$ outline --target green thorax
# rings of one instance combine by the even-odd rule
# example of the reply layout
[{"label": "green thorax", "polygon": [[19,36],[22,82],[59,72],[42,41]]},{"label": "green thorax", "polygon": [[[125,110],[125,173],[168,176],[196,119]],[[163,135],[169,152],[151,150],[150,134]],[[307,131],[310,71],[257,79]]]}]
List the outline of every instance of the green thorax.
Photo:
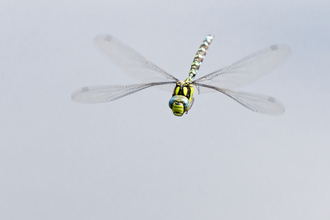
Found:
[{"label": "green thorax", "polygon": [[169,106],[172,110],[174,115],[178,116],[182,116],[183,114],[188,112],[188,111],[192,106],[194,99],[193,97],[194,89],[193,85],[189,82],[178,81],[174,89],[172,97],[169,102]]},{"label": "green thorax", "polygon": [[189,72],[189,77],[184,81],[187,82],[192,82],[198,71],[201,64],[202,64],[204,57],[205,59],[206,52],[213,39],[213,36],[209,35],[208,35],[199,48],[195,56]]},{"label": "green thorax", "polygon": [[178,81],[174,89],[172,97],[173,96],[179,95],[184,96],[191,102],[193,98],[194,89],[193,85],[189,82],[184,81]]}]

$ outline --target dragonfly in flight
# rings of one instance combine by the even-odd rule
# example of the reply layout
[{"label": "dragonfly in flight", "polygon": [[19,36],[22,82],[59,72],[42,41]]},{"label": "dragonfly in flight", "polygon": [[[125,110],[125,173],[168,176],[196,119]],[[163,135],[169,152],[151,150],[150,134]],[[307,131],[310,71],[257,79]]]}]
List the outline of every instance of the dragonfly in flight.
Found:
[{"label": "dragonfly in flight", "polygon": [[181,116],[190,110],[194,102],[194,92],[196,89],[200,93],[212,91],[217,91],[228,96],[247,108],[255,112],[271,115],[280,115],[284,113],[285,109],[283,105],[276,99],[270,96],[244,92],[234,91],[233,88],[252,82],[271,71],[281,64],[288,58],[291,53],[290,48],[286,45],[281,44],[273,45],[258,51],[230,65],[206,75],[196,80],[195,77],[210,45],[214,36],[208,35],[202,43],[195,55],[187,80],[181,81],[163,70],[145,58],[130,47],[110,35],[97,35],[94,41],[98,46],[112,61],[120,66],[125,72],[145,82],[141,84],[125,85],[111,85],[84,87],[74,92],[71,97],[73,101],[83,103],[101,103],[113,101],[120,98],[150,87],[159,86],[173,91],[172,96],[169,102],[169,106],[175,116]]}]

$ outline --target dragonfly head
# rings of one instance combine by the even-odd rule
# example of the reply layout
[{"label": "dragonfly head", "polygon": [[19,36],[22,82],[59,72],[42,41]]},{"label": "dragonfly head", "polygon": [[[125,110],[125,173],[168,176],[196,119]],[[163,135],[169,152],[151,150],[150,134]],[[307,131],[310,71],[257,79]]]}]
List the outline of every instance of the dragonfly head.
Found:
[{"label": "dragonfly head", "polygon": [[181,116],[188,110],[189,106],[189,100],[184,96],[178,95],[176,95],[172,97],[169,102],[169,106],[172,110],[173,114],[177,116]]}]

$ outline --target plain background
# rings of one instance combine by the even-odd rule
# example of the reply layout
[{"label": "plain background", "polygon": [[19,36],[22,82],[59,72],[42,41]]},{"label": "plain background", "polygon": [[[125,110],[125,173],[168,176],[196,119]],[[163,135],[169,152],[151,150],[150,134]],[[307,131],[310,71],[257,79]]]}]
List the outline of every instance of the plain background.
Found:
[{"label": "plain background", "polygon": [[[149,1],[97,0],[89,1],[1,0],[0,5],[0,219],[167,219],[249,219],[253,220],[298,219],[330,219],[330,130],[329,123],[330,99],[329,78],[330,60],[330,1],[285,0],[271,1],[195,1]],[[84,105],[71,102],[71,92],[84,86],[139,83],[113,64],[94,47],[93,39],[99,32],[114,35],[160,67],[182,80],[187,77],[195,53],[207,34],[216,35],[196,78],[223,67],[267,46],[278,43],[286,43],[292,48],[292,56],[285,64],[256,83],[240,88],[240,90],[270,95],[280,100],[286,107],[285,115],[277,117],[254,113],[220,93],[196,94],[194,106],[189,113],[180,118],[173,116],[167,104],[172,95],[154,87],[110,103],[93,105]]]}]

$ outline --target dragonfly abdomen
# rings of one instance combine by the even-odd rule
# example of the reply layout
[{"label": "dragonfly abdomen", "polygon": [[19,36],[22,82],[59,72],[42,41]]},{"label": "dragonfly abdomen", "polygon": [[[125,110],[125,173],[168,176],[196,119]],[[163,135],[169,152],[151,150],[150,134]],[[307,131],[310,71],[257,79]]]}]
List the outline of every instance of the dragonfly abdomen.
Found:
[{"label": "dragonfly abdomen", "polygon": [[195,56],[189,72],[189,77],[185,80],[188,81],[192,82],[197,73],[199,69],[201,64],[202,64],[204,57],[205,59],[206,52],[214,37],[210,35],[208,35],[203,42],[199,48]]}]

